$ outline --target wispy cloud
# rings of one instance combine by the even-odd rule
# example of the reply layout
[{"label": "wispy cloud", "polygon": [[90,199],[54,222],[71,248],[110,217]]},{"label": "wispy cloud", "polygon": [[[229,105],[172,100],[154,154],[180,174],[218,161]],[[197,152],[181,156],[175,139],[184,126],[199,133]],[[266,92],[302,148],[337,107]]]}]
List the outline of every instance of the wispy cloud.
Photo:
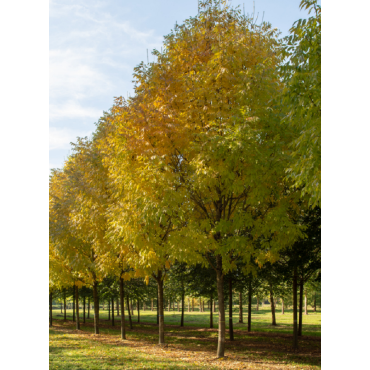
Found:
[{"label": "wispy cloud", "polygon": [[49,60],[49,74],[50,118],[52,122],[66,118],[87,118],[96,117],[96,110],[86,107],[91,106],[91,100],[104,96],[110,99],[114,96],[125,95],[127,91],[131,90],[132,62],[131,57],[140,62],[139,56],[143,57],[147,48],[151,49],[160,45],[162,38],[155,35],[153,30],[139,31],[128,21],[119,20],[115,14],[107,12],[107,8],[103,2],[93,1],[86,2],[82,1],[50,1],[51,30]]},{"label": "wispy cloud", "polygon": [[83,106],[77,102],[73,101],[68,101],[60,104],[49,104],[49,115],[50,121],[54,121],[62,119],[81,118],[93,118],[96,122],[103,113],[104,112],[96,108]]},{"label": "wispy cloud", "polygon": [[153,29],[140,27],[138,23],[133,23],[129,17],[131,4],[125,3],[117,4],[116,0],[49,0],[50,26],[49,75],[50,161],[51,167],[62,167],[55,164],[66,158],[71,142],[75,142],[76,137],[89,135],[96,128],[92,125],[103,115],[103,110],[107,111],[113,102],[113,97],[122,95],[126,96],[127,92],[132,92],[132,80],[133,66],[137,65],[141,60],[146,60],[146,49],[160,48],[162,41],[162,36],[157,35]]},{"label": "wispy cloud", "polygon": [[49,51],[49,71],[50,75],[49,82],[50,95],[52,99],[64,98],[71,99],[81,99],[107,91],[111,86],[111,81],[94,65],[93,61],[96,57],[96,50],[88,49],[81,50],[61,49],[55,49]]},{"label": "wispy cloud", "polygon": [[71,130],[72,129],[63,128],[49,127],[49,150],[63,149],[67,149],[71,148],[70,142],[76,142],[77,136],[82,137],[88,136],[89,137],[92,133],[92,131],[88,131],[82,134],[81,131]]}]

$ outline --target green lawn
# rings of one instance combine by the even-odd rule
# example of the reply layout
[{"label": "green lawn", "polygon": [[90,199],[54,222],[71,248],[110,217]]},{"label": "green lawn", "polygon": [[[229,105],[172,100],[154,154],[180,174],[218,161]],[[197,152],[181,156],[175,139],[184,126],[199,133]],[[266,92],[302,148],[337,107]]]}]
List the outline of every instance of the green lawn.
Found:
[{"label": "green lawn", "polygon": [[[137,323],[136,310],[133,319],[134,329],[129,331],[126,310],[127,341],[120,341],[120,321],[116,319],[116,326],[112,327],[111,322],[107,321],[108,311],[100,311],[100,336],[93,335],[93,317],[81,326],[81,331],[74,330],[76,324],[71,321],[73,311],[67,310],[68,322],[63,322],[60,310],[53,310],[54,327],[50,329],[50,369],[204,369],[225,368],[236,369],[240,368],[269,369],[319,369],[321,357],[320,353],[321,341],[321,311],[314,313],[310,311],[308,315],[303,315],[303,335],[299,340],[299,349],[296,353],[292,349],[292,313],[289,309],[284,315],[278,312],[276,318],[278,326],[271,326],[271,313],[267,306],[257,311],[252,311],[252,332],[248,333],[246,324],[239,324],[237,311],[233,315],[235,341],[231,342],[227,331],[225,360],[216,360],[218,314],[214,316],[214,329],[209,329],[209,312],[202,313],[198,312],[185,313],[185,328],[179,328],[180,315],[177,311],[165,312],[165,339],[167,347],[158,346],[158,328],[156,324],[156,311],[141,311],[141,324]],[[243,321],[247,320],[246,313]]]},{"label": "green lawn", "polygon": [[[277,308],[276,317],[277,326],[273,327],[271,324],[271,312],[269,306],[259,307],[259,311],[252,310],[252,331],[273,332],[292,334],[292,328],[293,314],[292,310],[285,310],[284,316]],[[312,310],[308,310],[308,315],[303,315],[303,335],[314,335],[321,336],[321,311],[319,308],[315,314]],[[185,312],[185,318],[184,322],[185,326],[196,326],[209,328],[209,311],[206,312]],[[165,324],[170,325],[179,325],[181,316],[179,312],[175,311],[165,311]],[[140,310],[140,323],[156,323],[156,311],[144,311]],[[247,312],[244,311],[243,324],[238,323],[239,319],[239,313],[235,311],[233,314],[233,321],[235,330],[247,330]],[[108,311],[99,310],[100,320],[104,321],[108,319]],[[53,317],[57,319],[62,319],[63,317],[59,310],[53,310]],[[218,328],[218,314],[214,312],[213,317],[214,327]],[[133,324],[137,323],[137,311],[134,309]],[[67,319],[72,319],[72,310],[67,310]],[[226,326],[228,329],[229,316],[227,312],[226,317]],[[118,326],[120,318],[115,316]],[[126,321],[128,319],[127,310],[125,312]],[[89,321],[93,322],[93,314]],[[80,316],[82,319],[82,310],[80,310]]]}]

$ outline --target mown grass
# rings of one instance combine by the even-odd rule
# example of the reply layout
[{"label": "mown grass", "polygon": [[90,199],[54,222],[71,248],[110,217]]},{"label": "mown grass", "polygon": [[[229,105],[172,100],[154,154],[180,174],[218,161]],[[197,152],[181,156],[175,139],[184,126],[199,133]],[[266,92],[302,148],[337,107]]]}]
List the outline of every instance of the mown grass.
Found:
[{"label": "mown grass", "polygon": [[[252,310],[252,331],[270,332],[291,334],[293,326],[293,310],[285,310],[284,316],[278,308],[276,314],[276,326],[271,326],[271,311],[268,306],[259,307],[259,311]],[[308,315],[303,314],[303,335],[308,335],[321,336],[321,311],[319,308],[316,313],[312,310],[308,310]],[[209,311],[205,312],[185,312],[184,323],[185,326],[196,326],[209,328],[210,316]],[[181,317],[180,312],[174,311],[165,311],[164,314],[165,325],[179,325]],[[244,311],[243,319],[244,323],[239,323],[239,312],[233,311],[233,325],[235,330],[247,330],[247,312]],[[156,311],[140,310],[140,321],[143,323],[149,323],[156,324]],[[99,315],[103,321],[108,319],[108,310],[100,310]],[[214,328],[218,328],[218,314],[214,312],[213,317]],[[53,318],[62,318],[60,310],[53,310]],[[134,309],[133,324],[137,323],[137,311]],[[67,319],[72,319],[72,310],[67,310]],[[226,317],[226,326],[228,329],[229,316],[227,312]],[[119,325],[120,317],[115,316],[116,325]],[[124,316],[128,321],[127,309]],[[92,322],[93,316],[91,311],[90,320],[87,320]],[[82,317],[82,310],[80,310],[80,317]]]},{"label": "mown grass", "polygon": [[[120,317],[116,318],[115,327],[107,320],[108,314],[106,310],[100,313],[100,336],[93,335],[93,323],[92,316],[84,325],[81,321],[81,331],[74,330],[76,324],[71,321],[72,311],[68,310],[67,323],[63,321],[59,310],[54,310],[53,314],[55,327],[50,329],[50,369],[202,369],[228,368],[232,369],[243,368],[268,369],[320,369],[320,358],[321,312],[315,312],[303,317],[303,335],[299,340],[299,349],[296,353],[292,348],[292,311],[286,311],[284,315],[277,313],[277,327],[271,326],[271,312],[265,307],[258,312],[252,311],[252,333],[247,333],[247,324],[238,324],[238,312],[233,315],[235,341],[229,341],[228,331],[226,335],[226,358],[221,361],[216,359],[217,337],[217,324],[218,314],[214,315],[214,329],[209,329],[209,312],[185,312],[185,328],[179,328],[180,315],[177,311],[165,312],[165,334],[166,348],[158,346],[158,328],[156,324],[156,311],[141,311],[141,324],[137,323],[136,310],[133,319],[134,329],[129,331],[126,310],[127,341],[120,341]],[[248,318],[244,314],[244,322]]]},{"label": "mown grass", "polygon": [[94,340],[93,337],[83,337],[70,331],[66,332],[57,330],[49,329],[50,340],[49,347],[49,369],[68,370],[102,370],[107,369],[111,370],[126,369],[207,369],[207,367],[196,364],[191,364],[180,361],[173,362],[171,357],[161,357],[146,353],[139,350],[114,343],[107,343]]}]

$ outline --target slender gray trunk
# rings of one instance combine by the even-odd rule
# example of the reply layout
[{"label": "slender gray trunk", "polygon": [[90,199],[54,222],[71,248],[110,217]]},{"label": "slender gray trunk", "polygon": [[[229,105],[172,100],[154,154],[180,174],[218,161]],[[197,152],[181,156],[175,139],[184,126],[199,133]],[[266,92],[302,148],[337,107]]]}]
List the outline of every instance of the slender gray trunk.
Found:
[{"label": "slender gray trunk", "polygon": [[129,319],[130,328],[132,331],[133,327],[132,322],[131,312],[129,304],[129,296],[127,293],[126,295],[127,311],[128,311]]},{"label": "slender gray trunk", "polygon": [[164,336],[164,316],[163,287],[162,271],[159,271],[157,277],[158,290],[159,306],[159,344],[162,345],[165,343]]},{"label": "slender gray trunk", "polygon": [[111,300],[112,316],[112,326],[115,326],[114,313],[114,299],[112,296]]},{"label": "slender gray trunk", "polygon": [[298,336],[297,317],[297,267],[294,267],[293,284],[293,348],[296,349],[298,348]]},{"label": "slender gray trunk", "polygon": [[88,307],[87,319],[90,319],[90,305],[91,307],[90,301],[90,297],[88,297],[88,304],[87,309]]},{"label": "slender gray trunk", "polygon": [[75,289],[73,289],[73,301],[72,305],[73,311],[73,316],[72,321],[75,322],[75,297],[76,299],[75,294]]},{"label": "slender gray trunk", "polygon": [[243,323],[243,308],[242,297],[242,293],[240,290],[239,295],[239,323]]},{"label": "slender gray trunk", "polygon": [[225,349],[225,310],[224,303],[223,284],[222,261],[222,257],[218,255],[216,258],[217,265],[216,269],[217,277],[217,282],[218,304],[219,317],[218,334],[217,358],[224,357]]},{"label": "slender gray trunk", "polygon": [[64,301],[64,318],[65,322],[67,320],[66,317],[66,306],[67,308],[66,301],[66,293],[64,289],[63,299]]},{"label": "slender gray trunk", "polygon": [[97,289],[98,283],[95,281],[93,285],[93,291],[94,309],[94,326],[95,334],[99,334],[99,308],[98,293]]},{"label": "slender gray trunk", "polygon": [[300,279],[300,290],[299,307],[299,317],[298,332],[298,336],[302,336],[302,320],[303,302],[303,279]]},{"label": "slender gray trunk", "polygon": [[247,329],[249,333],[251,330],[251,322],[252,304],[252,278],[251,275],[249,280],[248,295],[248,329]]},{"label": "slender gray trunk", "polygon": [[233,299],[232,292],[232,279],[230,276],[229,281],[229,329],[230,341],[234,341],[233,324],[233,310],[232,303]]},{"label": "slender gray trunk", "polygon": [[307,291],[305,291],[305,315],[308,315],[307,300]]},{"label": "slender gray trunk", "polygon": [[185,306],[184,304],[185,296],[184,287],[182,291],[181,304],[181,321],[180,326],[183,327],[184,325],[184,310]]},{"label": "slender gray trunk", "polygon": [[86,321],[86,317],[85,313],[86,309],[86,298],[84,295],[83,300],[83,323],[87,322]]},{"label": "slender gray trunk", "polygon": [[52,292],[49,292],[49,326],[52,327]]},{"label": "slender gray trunk", "polygon": [[275,309],[273,293],[272,288],[272,284],[270,284],[270,301],[271,305],[272,321],[272,325],[275,326],[276,326],[276,320]]},{"label": "slender gray trunk", "polygon": [[76,329],[79,330],[80,330],[80,325],[79,308],[79,292],[78,287],[79,286],[75,285],[75,289],[76,305]]},{"label": "slender gray trunk", "polygon": [[[120,295],[121,313],[121,339],[126,339],[125,328],[125,320],[124,301],[124,292],[123,279],[124,278],[120,277]],[[121,274],[121,276],[123,272],[122,270]]]}]

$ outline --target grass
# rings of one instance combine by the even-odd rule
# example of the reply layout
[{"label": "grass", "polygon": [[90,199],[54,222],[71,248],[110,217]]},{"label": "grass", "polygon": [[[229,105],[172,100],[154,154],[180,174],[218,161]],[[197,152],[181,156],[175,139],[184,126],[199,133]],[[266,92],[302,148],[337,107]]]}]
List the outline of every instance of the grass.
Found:
[{"label": "grass", "polygon": [[[134,329],[129,331],[126,311],[127,341],[120,341],[120,321],[116,317],[115,327],[111,327],[107,311],[100,311],[100,336],[93,335],[93,319],[87,320],[85,324],[81,324],[81,330],[76,332],[72,317],[72,310],[67,310],[67,322],[63,322],[60,310],[53,310],[54,326],[50,330],[50,369],[170,369],[208,369],[225,368],[236,369],[240,368],[269,369],[319,369],[321,358],[320,352],[321,342],[321,311],[314,313],[310,311],[308,315],[303,315],[303,336],[299,338],[299,349],[296,353],[292,349],[292,313],[289,309],[284,315],[278,312],[276,318],[278,325],[274,327],[271,324],[271,313],[267,306],[257,311],[252,311],[252,333],[247,333],[247,324],[239,324],[237,311],[233,316],[235,341],[229,341],[228,331],[226,334],[225,359],[216,359],[217,337],[217,326],[218,314],[214,315],[214,329],[209,329],[209,312],[202,313],[196,312],[185,313],[185,328],[179,328],[180,315],[177,311],[165,312],[165,335],[166,347],[158,346],[158,328],[156,324],[156,312],[148,311],[140,311],[141,323],[137,323],[136,310],[133,319]],[[244,322],[248,318],[244,314]]]}]

